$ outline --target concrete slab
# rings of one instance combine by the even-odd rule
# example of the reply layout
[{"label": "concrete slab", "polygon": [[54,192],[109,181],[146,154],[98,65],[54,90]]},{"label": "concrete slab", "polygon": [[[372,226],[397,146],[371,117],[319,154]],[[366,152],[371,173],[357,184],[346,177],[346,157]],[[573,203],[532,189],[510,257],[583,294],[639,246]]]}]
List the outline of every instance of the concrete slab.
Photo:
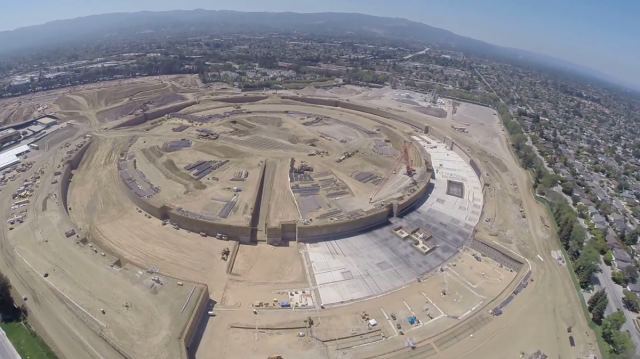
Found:
[{"label": "concrete slab", "polygon": [[[307,244],[313,274],[322,304],[331,305],[377,296],[401,287],[430,271],[439,267],[453,256],[461,246],[469,243],[474,229],[478,222],[483,203],[483,196],[481,184],[469,164],[455,152],[446,148],[442,142],[426,137],[414,137],[415,141],[426,148],[431,155],[433,166],[436,173],[431,182],[427,199],[416,205],[420,206],[403,217],[391,219],[390,224],[361,235],[343,239]],[[437,245],[436,249],[425,255],[413,247],[411,240],[399,238],[393,234],[392,229],[401,226],[410,232],[420,227],[434,234],[428,244]],[[464,193],[459,197],[447,195],[447,184],[449,180],[462,183]]]}]

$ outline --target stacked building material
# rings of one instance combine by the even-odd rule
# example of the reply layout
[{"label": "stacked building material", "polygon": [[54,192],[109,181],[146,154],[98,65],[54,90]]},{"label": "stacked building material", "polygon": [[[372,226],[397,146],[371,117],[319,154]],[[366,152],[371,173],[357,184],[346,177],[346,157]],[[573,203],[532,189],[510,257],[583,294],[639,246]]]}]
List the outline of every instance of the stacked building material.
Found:
[{"label": "stacked building material", "polygon": [[172,131],[175,132],[182,132],[190,127],[191,126],[185,125],[180,125],[172,129]]}]

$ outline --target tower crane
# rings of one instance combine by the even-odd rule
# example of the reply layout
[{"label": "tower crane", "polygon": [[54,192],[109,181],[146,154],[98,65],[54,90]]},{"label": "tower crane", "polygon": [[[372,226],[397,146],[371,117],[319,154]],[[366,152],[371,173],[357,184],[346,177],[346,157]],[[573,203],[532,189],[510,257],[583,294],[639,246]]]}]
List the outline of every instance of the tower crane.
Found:
[{"label": "tower crane", "polygon": [[404,141],[403,148],[401,152],[393,166],[382,180],[378,185],[370,197],[369,203],[373,202],[374,198],[384,186],[392,174],[395,174],[396,167],[401,163],[405,165],[406,175],[411,177],[415,174],[415,170],[412,165],[413,164],[410,158],[409,153],[412,143],[409,141]]}]

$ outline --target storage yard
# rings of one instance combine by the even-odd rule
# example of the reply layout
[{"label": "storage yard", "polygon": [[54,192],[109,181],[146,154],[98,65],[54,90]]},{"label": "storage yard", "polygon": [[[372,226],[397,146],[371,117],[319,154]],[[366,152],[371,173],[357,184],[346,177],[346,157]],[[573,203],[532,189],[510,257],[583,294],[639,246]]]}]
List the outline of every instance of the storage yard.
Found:
[{"label": "storage yard", "polygon": [[[557,247],[551,229],[540,225],[539,217],[550,223],[546,210],[530,196],[530,178],[516,163],[492,110],[462,103],[453,116],[449,99],[429,104],[418,94],[384,88],[371,90],[347,86],[322,91],[332,100],[314,98],[313,91],[231,95],[211,89],[181,91],[185,77],[162,77],[92,85],[42,96],[61,123],[74,122],[70,126],[4,169],[1,194],[5,197],[1,267],[28,308],[33,326],[61,358],[196,358],[263,359],[275,354],[287,358],[512,358],[541,351],[550,357],[584,357],[597,351],[566,268],[557,265],[549,253]],[[565,327],[573,326],[576,347],[568,346]],[[468,132],[454,130],[463,121]]]}]

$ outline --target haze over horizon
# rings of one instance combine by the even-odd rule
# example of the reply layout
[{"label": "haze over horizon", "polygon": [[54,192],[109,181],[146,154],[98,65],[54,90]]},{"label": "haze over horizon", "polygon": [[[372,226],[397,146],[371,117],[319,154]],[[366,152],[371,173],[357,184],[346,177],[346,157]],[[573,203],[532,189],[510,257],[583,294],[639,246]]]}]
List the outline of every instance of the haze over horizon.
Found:
[{"label": "haze over horizon", "polygon": [[255,0],[223,0],[213,3],[203,0],[182,0],[180,4],[167,0],[114,0],[107,2],[91,0],[60,0],[53,2],[42,0],[27,0],[4,4],[0,16],[0,31],[9,30],[64,19],[115,12],[158,11],[204,9],[212,10],[318,12],[347,12],[389,17],[398,17],[420,22],[493,44],[527,50],[565,60],[585,66],[610,76],[620,84],[640,88],[640,68],[635,64],[640,55],[640,24],[634,17],[640,13],[640,3],[626,0],[615,0],[606,4],[598,1],[542,0],[534,2],[516,2],[500,0],[475,1],[471,0],[444,1],[432,0],[400,0],[393,2],[386,0],[352,0],[348,1],[326,0],[319,2],[283,0],[267,3]]}]

